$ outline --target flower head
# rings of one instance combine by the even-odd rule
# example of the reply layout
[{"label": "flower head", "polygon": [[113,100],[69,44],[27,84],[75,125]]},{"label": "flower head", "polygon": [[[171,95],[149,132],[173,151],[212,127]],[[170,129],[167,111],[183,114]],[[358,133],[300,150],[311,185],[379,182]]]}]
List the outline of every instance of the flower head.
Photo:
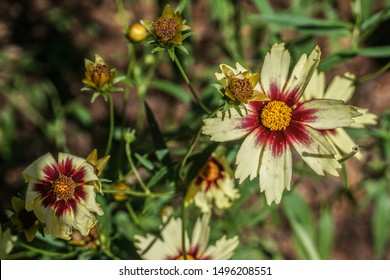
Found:
[{"label": "flower head", "polygon": [[28,184],[25,207],[27,211],[33,211],[36,216],[45,226],[45,233],[60,238],[68,240],[74,228],[80,231],[82,235],[86,236],[97,221],[93,213],[103,216],[103,211],[95,200],[96,196],[95,191],[101,192],[101,184],[92,167],[86,160],[69,154],[63,153],[58,153],[58,162],[49,152],[39,158],[27,167],[22,173]]},{"label": "flower head", "polygon": [[95,57],[95,63],[85,58],[85,66],[86,70],[85,73],[85,77],[82,81],[87,87],[87,89],[91,89],[100,92],[107,92],[111,87],[113,85],[114,79],[116,76],[116,70],[109,67],[100,56],[96,54]]},{"label": "flower head", "polygon": [[[321,99],[338,99],[347,103],[352,97],[355,89],[353,82],[355,76],[350,73],[346,73],[342,76],[335,76],[327,88],[325,88],[325,73],[316,71],[313,75],[302,97],[302,100]],[[322,132],[332,145],[337,153],[335,158],[340,159],[344,156],[352,152],[357,145],[343,128],[336,128],[329,130],[323,130]],[[364,108],[357,108],[358,112],[362,113],[362,115],[354,118],[354,122],[349,126],[353,128],[362,128],[366,125],[375,125],[377,121],[377,116]],[[363,158],[361,152],[358,152],[354,155],[359,159]]]},{"label": "flower head", "polygon": [[24,200],[14,196],[11,201],[13,208],[15,212],[10,218],[13,224],[16,225],[17,232],[24,232],[28,242],[31,242],[35,236],[39,226],[39,222],[33,211],[27,211],[25,208],[25,202]]},{"label": "flower head", "polygon": [[210,156],[204,165],[200,170],[197,175],[192,181],[187,192],[185,204],[188,205],[194,201],[203,213],[210,212],[213,204],[214,203],[217,209],[226,209],[230,207],[233,200],[237,199],[240,196],[238,190],[236,189],[232,171],[227,160],[224,155],[217,151]]},{"label": "flower head", "polygon": [[[135,245],[139,254],[143,259],[152,260],[182,260],[184,259],[182,247],[182,236],[181,232],[182,222],[180,218],[172,218],[167,221],[167,223],[160,233],[161,239],[159,237],[149,234],[145,237],[138,235],[134,236],[135,241]],[[215,246],[208,246],[210,230],[209,223],[210,215],[206,214],[201,218],[197,219],[192,234],[191,240],[190,240],[186,231],[185,238],[186,254],[187,260],[219,260],[228,259],[232,256],[235,249],[239,245],[238,236],[228,239],[224,236],[216,242]]]},{"label": "flower head", "polygon": [[259,175],[259,186],[262,193],[264,190],[268,205],[274,202],[279,203],[284,189],[290,189],[290,185],[292,173],[292,147],[318,175],[324,175],[324,171],[338,177],[337,169],[341,166],[334,157],[335,153],[333,148],[322,134],[321,130],[347,126],[354,122],[353,118],[361,115],[356,108],[346,105],[340,100],[324,99],[301,102],[300,98],[319,62],[321,52],[317,46],[309,56],[302,55],[288,78],[290,62],[290,55],[283,44],[275,44],[265,58],[261,72],[260,85],[261,91],[269,97],[269,101],[251,101],[246,105],[247,114],[242,116],[234,111],[230,118],[223,119],[221,112],[214,118],[209,118],[204,121],[203,133],[211,136],[211,140],[222,142],[245,138],[236,156],[236,164],[235,177],[239,179],[240,183],[248,177],[252,180]]},{"label": "flower head", "polygon": [[165,43],[175,45],[181,45],[184,38],[183,37],[182,32],[191,29],[185,23],[182,19],[181,15],[179,11],[174,12],[171,6],[167,4],[164,9],[163,14],[154,21],[146,20],[141,20],[141,22],[146,28],[156,39],[158,43]]},{"label": "flower head", "polygon": [[259,73],[252,73],[248,70],[244,68],[240,63],[236,63],[236,68],[233,68],[225,64],[220,64],[221,73],[215,73],[216,78],[222,87],[222,93],[226,100],[234,102],[238,101],[240,103],[247,103],[251,101],[260,101],[270,99],[266,95],[262,93],[259,85],[260,75]]},{"label": "flower head", "polygon": [[[117,193],[113,193],[113,197],[115,201],[122,202],[128,200],[129,196],[129,195],[124,192],[119,192]],[[129,186],[123,183],[117,183],[119,184],[115,184],[113,187],[114,190],[123,191],[130,191],[131,189]]]}]

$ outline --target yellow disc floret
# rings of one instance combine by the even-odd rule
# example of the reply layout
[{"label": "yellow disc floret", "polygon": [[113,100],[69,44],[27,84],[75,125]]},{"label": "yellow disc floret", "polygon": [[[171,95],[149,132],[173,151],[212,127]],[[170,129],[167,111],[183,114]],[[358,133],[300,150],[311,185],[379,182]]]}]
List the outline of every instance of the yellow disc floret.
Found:
[{"label": "yellow disc floret", "polygon": [[[186,260],[195,260],[195,258],[191,255],[187,254],[186,256]],[[183,255],[181,255],[179,256],[174,260],[184,260],[184,256]]]},{"label": "yellow disc floret", "polygon": [[291,119],[292,113],[292,109],[283,102],[281,101],[272,101],[267,103],[264,107],[261,112],[260,120],[262,125],[273,131],[281,130],[285,130],[289,126]]},{"label": "yellow disc floret", "polygon": [[61,200],[62,199],[69,199],[73,197],[76,186],[76,184],[73,180],[72,178],[62,175],[61,174],[58,178],[53,181],[52,186],[57,199]]},{"label": "yellow disc floret", "polygon": [[200,171],[199,173],[199,177],[203,180],[210,181],[214,181],[220,178],[220,169],[218,165],[213,161],[212,160],[208,160],[207,162]]}]

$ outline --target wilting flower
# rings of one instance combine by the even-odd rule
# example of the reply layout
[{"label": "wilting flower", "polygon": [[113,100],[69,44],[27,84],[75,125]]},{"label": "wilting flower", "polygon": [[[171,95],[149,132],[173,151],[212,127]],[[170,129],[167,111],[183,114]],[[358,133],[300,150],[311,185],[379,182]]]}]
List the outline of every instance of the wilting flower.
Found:
[{"label": "wilting flower", "polygon": [[225,209],[230,207],[233,200],[237,199],[240,196],[235,184],[232,171],[227,160],[224,155],[217,151],[210,156],[195,178],[192,181],[187,192],[185,202],[187,206],[194,201],[196,205],[200,208],[202,212],[210,212],[214,203],[217,209]]},{"label": "wilting flower", "polygon": [[233,68],[225,64],[220,64],[221,73],[215,73],[216,78],[222,87],[222,93],[225,98],[229,101],[237,101],[240,103],[247,103],[251,101],[261,101],[270,99],[266,95],[262,93],[259,82],[260,78],[260,73],[252,73],[248,70],[244,68],[240,63],[236,63],[236,68]]},{"label": "wilting flower", "polygon": [[241,116],[234,110],[229,118],[222,119],[221,112],[214,118],[209,118],[204,121],[203,133],[211,136],[211,140],[220,142],[245,138],[236,156],[236,164],[235,177],[239,179],[241,184],[248,176],[251,180],[259,175],[259,186],[262,193],[264,190],[268,205],[274,202],[279,203],[284,189],[289,190],[292,176],[292,146],[305,162],[319,175],[324,175],[324,171],[338,177],[337,168],[341,168],[339,162],[334,158],[335,152],[333,148],[322,134],[320,130],[348,126],[354,122],[353,118],[361,115],[356,108],[346,105],[340,100],[324,99],[301,102],[300,98],[319,62],[321,52],[317,46],[308,58],[304,53],[295,66],[289,78],[290,55],[283,44],[275,44],[265,58],[261,72],[260,86],[262,91],[269,97],[270,101],[257,101],[247,102],[247,115]]},{"label": "wilting flower", "polygon": [[154,21],[146,20],[141,20],[141,22],[152,35],[157,39],[157,44],[158,42],[176,45],[181,45],[186,36],[183,36],[182,32],[191,29],[185,23],[182,19],[181,15],[179,11],[175,12],[169,4],[165,6],[165,7],[163,12],[161,16]]},{"label": "wilting flower", "polygon": [[108,91],[111,87],[114,81],[116,74],[116,70],[109,67],[100,56],[96,54],[95,57],[95,63],[85,58],[85,66],[86,70],[85,73],[85,77],[82,82],[90,88],[99,92],[104,92]]},{"label": "wilting flower", "polygon": [[15,212],[10,218],[13,224],[16,225],[17,232],[24,232],[28,242],[31,242],[35,236],[39,226],[39,222],[33,211],[27,211],[25,208],[25,202],[24,200],[14,196],[11,201],[13,208]]},{"label": "wilting flower", "polygon": [[[184,259],[182,247],[182,231],[181,233],[182,222],[180,218],[175,218],[171,217],[160,233],[161,239],[159,237],[149,234],[145,237],[138,235],[134,236],[136,249],[138,253],[143,259],[152,260],[182,260]],[[235,248],[239,245],[238,236],[228,239],[224,236],[216,242],[215,246],[208,246],[210,230],[209,223],[210,215],[206,214],[201,218],[197,219],[192,234],[191,240],[189,239],[187,231],[185,235],[186,260],[219,260],[228,259],[233,255]]]},{"label": "wilting flower", "polygon": [[[343,76],[336,76],[325,90],[325,73],[316,71],[313,75],[302,97],[303,100],[320,99],[322,98],[327,99],[338,99],[347,102],[350,100],[353,95],[355,88],[353,82],[355,75],[346,72]],[[339,159],[352,152],[353,148],[358,146],[355,143],[343,128],[336,128],[331,130],[323,130],[322,132],[324,135],[334,147],[337,153],[336,158]],[[366,125],[375,125],[377,122],[377,117],[375,114],[368,112],[368,109],[362,108],[357,108],[358,112],[362,113],[362,115],[354,118],[355,122],[349,126],[353,128],[362,128]],[[359,159],[362,159],[362,154],[358,151],[355,156]]]},{"label": "wilting flower", "polygon": [[95,199],[96,197],[95,191],[101,192],[101,184],[92,167],[85,159],[64,153],[58,153],[58,163],[51,154],[47,153],[39,158],[27,167],[22,173],[28,184],[25,207],[27,211],[33,211],[37,217],[45,226],[45,233],[63,239],[70,239],[73,228],[79,230],[82,235],[86,236],[97,221],[93,213],[103,216],[103,212]]},{"label": "wilting flower", "polygon": [[147,30],[141,23],[137,22],[128,27],[127,36],[131,42],[135,43],[139,43],[145,40],[148,34],[148,32]]}]

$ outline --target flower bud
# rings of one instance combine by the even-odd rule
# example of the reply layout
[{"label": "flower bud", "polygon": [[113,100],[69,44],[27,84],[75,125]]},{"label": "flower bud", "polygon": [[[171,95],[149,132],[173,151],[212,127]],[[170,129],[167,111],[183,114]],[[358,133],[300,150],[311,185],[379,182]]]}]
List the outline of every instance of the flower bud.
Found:
[{"label": "flower bud", "polygon": [[148,34],[147,30],[141,23],[137,22],[136,22],[129,27],[127,31],[127,36],[133,43],[137,43],[141,42],[146,39],[146,38]]}]

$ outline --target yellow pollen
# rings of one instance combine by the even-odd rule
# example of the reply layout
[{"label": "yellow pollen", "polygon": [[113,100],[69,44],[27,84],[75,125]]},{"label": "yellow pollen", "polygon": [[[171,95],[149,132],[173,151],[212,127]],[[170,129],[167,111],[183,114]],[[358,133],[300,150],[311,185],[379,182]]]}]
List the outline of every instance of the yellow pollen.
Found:
[{"label": "yellow pollen", "polygon": [[219,167],[214,161],[210,160],[207,161],[207,162],[200,171],[199,174],[199,175],[202,180],[213,181],[214,181],[220,177],[220,171]]},{"label": "yellow pollen", "polygon": [[243,100],[245,101],[253,96],[253,87],[249,80],[250,79],[244,78],[245,79],[232,78],[229,87],[234,97],[239,100]]},{"label": "yellow pollen", "polygon": [[[186,260],[195,260],[195,258],[191,255],[187,254],[186,256]],[[174,260],[184,260],[184,256],[183,255],[181,255],[179,256]]]},{"label": "yellow pollen", "polygon": [[72,178],[62,175],[61,174],[58,178],[53,181],[52,186],[57,199],[61,200],[62,199],[68,199],[72,197],[73,197],[76,186],[76,185]]},{"label": "yellow pollen", "polygon": [[152,25],[152,29],[157,37],[158,37],[165,40],[169,40],[173,38],[176,34],[176,32],[177,24],[173,18],[169,18],[159,17]]},{"label": "yellow pollen", "polygon": [[291,119],[292,113],[292,109],[283,102],[281,101],[272,101],[263,107],[261,114],[260,120],[263,125],[273,131],[280,130],[285,130],[289,126]]}]

